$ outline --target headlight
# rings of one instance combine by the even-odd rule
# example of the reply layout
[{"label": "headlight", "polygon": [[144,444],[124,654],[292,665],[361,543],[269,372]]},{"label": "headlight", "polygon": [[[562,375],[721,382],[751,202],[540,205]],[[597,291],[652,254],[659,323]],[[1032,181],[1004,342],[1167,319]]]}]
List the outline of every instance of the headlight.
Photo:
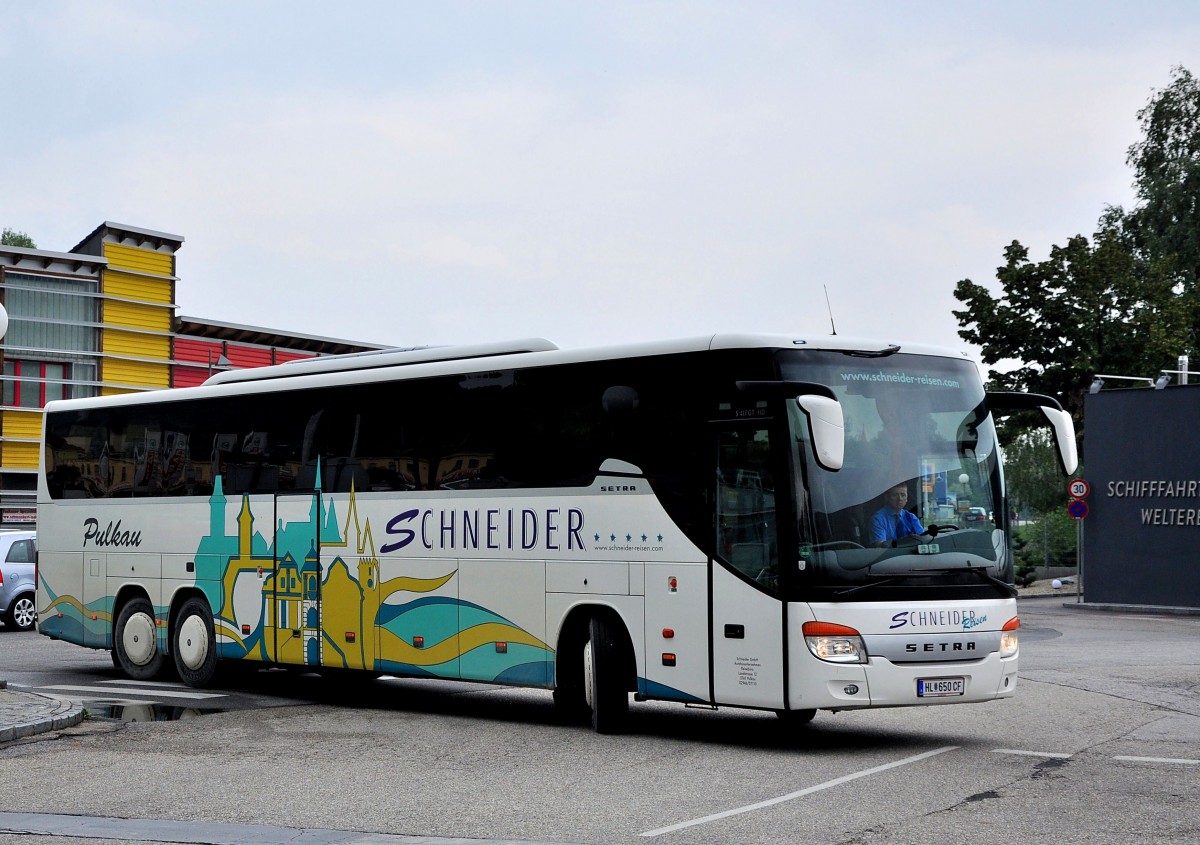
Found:
[{"label": "headlight", "polygon": [[806,643],[811,653],[819,659],[830,662],[841,663],[867,663],[867,655],[864,642],[858,631],[850,627],[824,622],[805,622],[802,628]]},{"label": "headlight", "polygon": [[1000,658],[1007,658],[1016,655],[1018,651],[1018,639],[1019,617],[1012,617],[1002,628],[999,651]]}]

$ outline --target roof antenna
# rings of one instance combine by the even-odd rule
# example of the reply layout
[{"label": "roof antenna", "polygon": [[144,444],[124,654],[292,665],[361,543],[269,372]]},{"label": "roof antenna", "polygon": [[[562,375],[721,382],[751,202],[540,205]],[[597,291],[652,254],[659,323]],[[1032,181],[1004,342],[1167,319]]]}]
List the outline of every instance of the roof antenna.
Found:
[{"label": "roof antenna", "polygon": [[825,292],[825,296],[827,303],[827,308],[829,311],[831,323],[832,335],[836,336],[836,326],[834,322],[833,314],[828,294],[827,285],[823,285]]}]

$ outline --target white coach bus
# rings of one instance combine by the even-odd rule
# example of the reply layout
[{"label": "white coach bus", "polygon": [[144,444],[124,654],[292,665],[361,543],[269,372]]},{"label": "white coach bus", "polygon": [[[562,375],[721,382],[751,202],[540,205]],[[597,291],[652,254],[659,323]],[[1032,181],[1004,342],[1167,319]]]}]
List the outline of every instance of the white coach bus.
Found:
[{"label": "white coach bus", "polygon": [[219,660],[549,688],[563,714],[605,732],[620,730],[633,698],[768,710],[799,724],[826,710],[987,701],[1012,695],[1017,678],[1017,620],[1008,516],[992,413],[1040,408],[1056,433],[1065,470],[1075,470],[1074,436],[1069,416],[1047,396],[985,393],[974,361],[946,350],[828,337],[720,336],[597,350],[561,350],[544,340],[358,354],[218,374],[199,387],[48,403],[39,500],[38,628],[46,636],[112,652],[114,661],[131,679],[149,679],[169,667],[193,687],[210,682]]}]

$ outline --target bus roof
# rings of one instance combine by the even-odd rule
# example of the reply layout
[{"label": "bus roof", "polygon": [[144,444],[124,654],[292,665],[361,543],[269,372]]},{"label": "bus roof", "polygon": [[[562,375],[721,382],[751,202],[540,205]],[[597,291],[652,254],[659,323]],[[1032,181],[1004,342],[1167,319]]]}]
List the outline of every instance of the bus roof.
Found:
[{"label": "bus roof", "polygon": [[865,358],[883,357],[896,352],[973,360],[966,352],[925,344],[899,343],[837,335],[791,336],[756,334],[719,334],[700,337],[589,348],[562,349],[545,339],[534,338],[469,345],[378,350],[297,360],[276,365],[215,373],[200,386],[76,399],[55,400],[46,404],[48,410],[167,401],[182,401],[208,395],[217,387],[236,392],[254,391],[256,384],[269,391],[285,389],[291,378],[327,384],[339,374],[359,373],[364,380],[386,379],[388,370],[404,378],[470,372],[482,366],[491,369],[563,364],[728,349],[806,349],[858,353]]},{"label": "bus roof", "polygon": [[[364,369],[375,369],[445,361],[462,361],[481,358],[556,351],[562,351],[556,344],[541,338],[527,338],[522,340],[455,346],[432,346],[376,350],[295,360],[279,365],[220,372],[208,378],[204,384],[222,384]],[[700,351],[706,349],[787,347],[875,353],[891,349],[944,356],[961,357],[952,350],[927,346],[919,347],[832,335],[813,338],[796,338],[762,335],[729,334],[647,344],[605,347],[580,351],[588,358],[632,357],[642,354],[661,354],[677,351]]]}]

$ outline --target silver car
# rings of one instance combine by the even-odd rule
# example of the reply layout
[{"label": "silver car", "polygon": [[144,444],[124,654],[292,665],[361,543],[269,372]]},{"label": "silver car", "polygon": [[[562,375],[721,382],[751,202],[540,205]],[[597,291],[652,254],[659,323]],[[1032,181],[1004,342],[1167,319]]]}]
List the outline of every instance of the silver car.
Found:
[{"label": "silver car", "polygon": [[36,620],[35,592],[36,532],[25,530],[0,530],[0,616],[6,629],[27,630],[32,628]]}]

